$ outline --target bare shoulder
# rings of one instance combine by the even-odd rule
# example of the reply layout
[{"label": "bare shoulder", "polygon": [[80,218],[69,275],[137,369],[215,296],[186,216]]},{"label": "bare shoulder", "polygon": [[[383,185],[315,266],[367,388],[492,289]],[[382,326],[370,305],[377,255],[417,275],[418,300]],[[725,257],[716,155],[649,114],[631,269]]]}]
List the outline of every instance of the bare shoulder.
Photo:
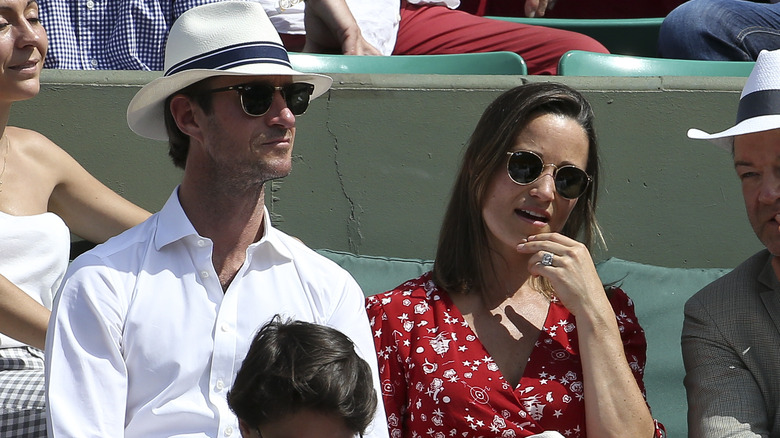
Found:
[{"label": "bare shoulder", "polygon": [[39,214],[47,211],[50,197],[56,186],[66,179],[65,175],[73,172],[67,169],[73,168],[73,159],[63,150],[43,135],[33,130],[7,126],[3,135],[8,139],[7,148],[3,148],[4,144],[0,143],[0,150],[5,150],[2,160],[2,199],[0,199],[0,210],[17,215],[26,215]]},{"label": "bare shoulder", "polygon": [[15,156],[15,161],[28,176],[44,177],[51,179],[50,183],[55,185],[63,181],[67,175],[80,170],[77,162],[63,149],[43,134],[30,129],[8,126],[5,133],[9,137],[12,152]]},{"label": "bare shoulder", "polygon": [[22,154],[33,157],[37,159],[45,158],[54,155],[53,159],[60,158],[62,154],[67,155],[65,151],[43,134],[30,129],[8,126],[6,129],[6,134],[9,138],[13,149]]}]

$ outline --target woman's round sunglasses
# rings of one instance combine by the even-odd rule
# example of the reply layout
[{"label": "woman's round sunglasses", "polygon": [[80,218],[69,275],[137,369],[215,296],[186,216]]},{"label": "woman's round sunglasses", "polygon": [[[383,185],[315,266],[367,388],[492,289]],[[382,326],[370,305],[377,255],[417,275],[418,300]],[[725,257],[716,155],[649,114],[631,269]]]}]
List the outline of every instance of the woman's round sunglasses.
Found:
[{"label": "woman's round sunglasses", "polygon": [[508,174],[512,181],[520,185],[526,185],[535,182],[542,174],[545,167],[551,166],[554,168],[553,175],[556,190],[559,195],[568,199],[575,199],[584,194],[592,178],[583,170],[573,165],[556,166],[555,164],[544,164],[542,158],[533,152],[529,151],[517,151],[515,152],[507,152],[508,157],[507,170]]},{"label": "woman's round sunglasses", "polygon": [[305,112],[309,104],[310,97],[314,89],[314,85],[307,83],[292,83],[280,87],[271,85],[266,83],[255,83],[253,84],[243,84],[209,90],[205,92],[213,93],[233,90],[238,92],[243,110],[247,115],[257,117],[264,115],[270,108],[272,104],[275,92],[279,90],[285,100],[287,106],[294,115],[300,115]]}]

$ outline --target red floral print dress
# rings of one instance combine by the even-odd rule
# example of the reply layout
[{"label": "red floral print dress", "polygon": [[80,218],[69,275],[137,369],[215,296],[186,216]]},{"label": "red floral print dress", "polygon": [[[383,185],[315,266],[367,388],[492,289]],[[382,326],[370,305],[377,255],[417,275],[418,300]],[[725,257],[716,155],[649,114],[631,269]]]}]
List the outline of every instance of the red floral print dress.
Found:
[{"label": "red floral print dress", "polygon": [[[438,289],[428,273],[409,281],[392,291],[367,298],[367,309],[376,345],[383,396],[391,438],[434,438],[525,437],[553,429],[568,438],[586,438],[585,411],[581,364],[579,359],[576,320],[556,299],[551,304],[544,324],[519,384],[515,388],[506,382],[493,360],[445,291]],[[610,301],[615,312],[629,365],[643,393],[644,387],[642,380],[646,358],[646,342],[644,333],[637,321],[631,300],[621,289],[610,289]],[[656,437],[664,437],[663,426],[656,422]]]}]

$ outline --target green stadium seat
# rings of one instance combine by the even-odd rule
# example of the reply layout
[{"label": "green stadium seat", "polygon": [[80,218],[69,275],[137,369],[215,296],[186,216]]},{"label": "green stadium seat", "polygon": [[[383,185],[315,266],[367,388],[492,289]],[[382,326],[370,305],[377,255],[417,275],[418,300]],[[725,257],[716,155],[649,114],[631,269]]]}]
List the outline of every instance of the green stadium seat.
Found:
[{"label": "green stadium seat", "polygon": [[652,58],[610,54],[605,54],[582,51],[569,51],[562,56],[559,62],[558,73],[562,76],[715,76],[748,77],[755,63],[753,62],[713,61],[668,59],[662,58]]},{"label": "green stadium seat", "polygon": [[612,53],[652,57],[657,55],[657,43],[659,31],[663,18],[609,19],[581,19],[506,17],[491,16],[487,18],[562,29],[578,32],[590,36],[600,42]]},{"label": "green stadium seat", "polygon": [[466,75],[527,75],[527,68],[524,60],[514,52],[488,52],[481,53],[434,55],[355,56],[342,55],[299,53],[290,53],[289,57],[294,68],[300,71],[315,73],[395,74],[433,74]]}]

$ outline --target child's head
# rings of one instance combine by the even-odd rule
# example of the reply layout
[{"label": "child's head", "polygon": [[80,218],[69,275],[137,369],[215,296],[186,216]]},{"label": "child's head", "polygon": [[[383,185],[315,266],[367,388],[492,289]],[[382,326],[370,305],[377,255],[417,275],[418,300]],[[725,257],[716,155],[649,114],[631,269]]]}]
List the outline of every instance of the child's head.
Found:
[{"label": "child's head", "polygon": [[369,365],[358,356],[350,339],[342,333],[330,327],[301,321],[283,321],[277,316],[261,329],[255,337],[228,396],[228,404],[238,417],[243,437],[279,438],[296,436],[349,437],[363,433],[373,418],[377,403]]}]

